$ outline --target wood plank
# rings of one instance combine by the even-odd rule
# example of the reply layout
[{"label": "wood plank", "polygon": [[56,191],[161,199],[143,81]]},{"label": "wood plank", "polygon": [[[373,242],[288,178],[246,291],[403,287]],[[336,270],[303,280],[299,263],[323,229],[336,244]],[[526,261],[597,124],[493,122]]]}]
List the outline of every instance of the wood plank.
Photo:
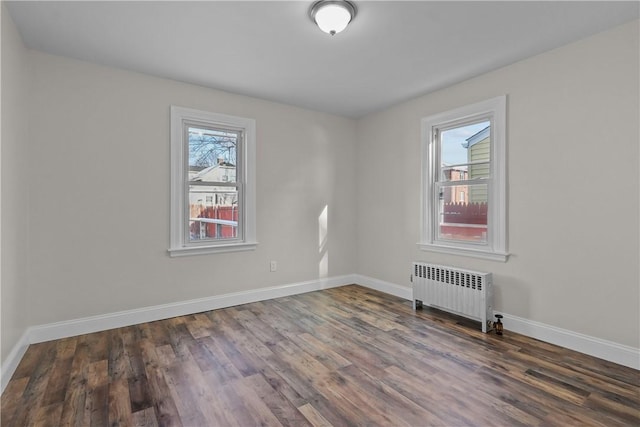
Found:
[{"label": "wood plank", "polygon": [[123,377],[110,381],[108,388],[108,417],[109,425],[116,426],[123,426],[132,425],[132,410],[129,389],[129,383],[127,379]]},{"label": "wood plank", "polygon": [[340,375],[345,378],[350,385],[351,389],[361,394],[366,401],[369,402],[386,415],[397,425],[403,425],[412,426],[419,425],[431,416],[430,412],[426,410],[398,391],[386,384],[383,380],[372,377],[355,365],[349,365],[339,370]]},{"label": "wood plank", "polygon": [[333,427],[331,423],[324,418],[311,404],[307,403],[307,404],[300,406],[299,410],[305,417],[312,426],[317,427]]},{"label": "wood plank", "polygon": [[[253,419],[252,423],[246,425],[269,426],[277,426],[282,427],[283,425],[278,418],[252,386],[252,381],[250,376],[231,383],[236,395]],[[278,410],[279,414],[283,416],[283,411]],[[251,377],[259,377],[259,374]],[[304,423],[304,419],[300,420]]]},{"label": "wood plank", "polygon": [[[315,396],[313,389],[305,393],[309,388],[299,376],[293,374],[288,367],[283,367],[284,364],[278,363],[278,359],[274,356],[264,365],[259,369],[260,373],[273,390],[286,398],[293,406],[297,407],[306,404],[309,398]],[[302,394],[306,394],[305,398]]]},{"label": "wood plank", "polygon": [[153,347],[153,343],[149,339],[149,334],[144,332],[141,328],[127,328],[123,336],[122,344],[126,360],[119,369],[127,380],[127,384],[128,388],[127,392],[130,400],[131,412],[137,412],[153,406],[153,400],[147,378],[146,371],[146,364],[149,357],[152,357],[155,363],[155,356],[144,355],[144,350]]},{"label": "wood plank", "polygon": [[329,369],[338,369],[352,364],[351,361],[342,356],[333,350],[330,345],[305,332],[293,338],[292,341],[304,351],[309,354]]},{"label": "wood plank", "polygon": [[29,381],[22,394],[20,401],[20,405],[17,406],[15,414],[13,418],[13,425],[18,426],[22,426],[33,425],[37,414],[43,400],[56,357],[56,351],[57,343],[51,342],[46,345],[33,346],[42,352],[38,356],[37,361],[33,366],[34,370],[29,377]]},{"label": "wood plank", "polygon": [[158,356],[153,345],[146,341],[141,342],[141,352],[145,360],[145,375],[148,382],[149,392],[152,397],[155,411],[155,415],[158,425],[163,426],[182,426],[176,405],[172,397],[168,386],[162,373]]},{"label": "wood plank", "polygon": [[231,315],[243,328],[251,333],[259,342],[264,343],[265,347],[270,347],[283,340],[287,339],[279,333],[271,324],[267,323],[260,319],[253,313],[249,310],[244,309],[242,310],[232,310]]},{"label": "wood plank", "polygon": [[[100,426],[108,424],[109,407],[108,378],[108,361],[104,359],[89,364],[88,373],[88,390],[87,397],[85,401],[85,425]],[[106,335],[101,333],[99,342],[106,342]],[[93,359],[97,358],[99,354],[95,348],[92,353]],[[102,350],[106,352],[106,343]],[[87,414],[89,421],[87,423]]]},{"label": "wood plank", "polygon": [[110,338],[113,333],[119,333],[116,331],[106,331],[102,332],[98,332],[93,334],[89,334],[85,336],[88,344],[89,354],[89,362],[96,362],[101,361],[106,358],[108,351],[111,339]]},{"label": "wood plank", "polygon": [[182,422],[188,426],[192,425],[196,426],[209,424],[220,425],[225,425],[225,418],[216,400],[211,398],[213,394],[209,385],[205,380],[195,362],[191,359],[179,364],[175,364],[165,369],[165,378],[170,389]]},{"label": "wood plank", "polygon": [[132,413],[132,424],[137,427],[158,427],[158,423],[156,418],[154,408],[146,408],[146,409]]},{"label": "wood plank", "polygon": [[163,369],[163,373],[173,401],[174,401],[181,421],[185,426],[203,426],[207,424],[205,416],[202,412],[197,397],[198,390],[204,386],[197,380],[200,378],[193,373],[197,369],[193,360],[189,360],[183,359],[180,364],[175,364]]},{"label": "wood plank", "polygon": [[209,331],[213,328],[213,324],[209,318],[203,313],[193,315],[193,320],[187,322],[187,329],[191,335],[195,339],[202,338],[210,336],[211,332]]},{"label": "wood plank", "polygon": [[85,417],[86,400],[88,392],[88,385],[89,351],[86,336],[79,337],[77,343],[69,376],[69,383],[62,408],[62,412],[60,420],[60,424],[66,426],[86,426]]},{"label": "wood plank", "polygon": [[155,347],[155,352],[157,355],[157,361],[159,366],[164,367],[169,366],[176,362],[176,356],[172,346],[169,344],[165,344],[167,345],[163,345]]},{"label": "wood plank", "polygon": [[[425,425],[473,425],[478,422],[474,419],[475,415],[465,411],[461,411],[451,410],[452,402],[456,402],[455,396],[431,382],[432,376],[419,377],[417,378],[396,366],[391,366],[385,369],[385,373],[383,381],[414,402],[420,405],[429,415],[425,416]],[[427,392],[430,390],[438,390],[437,393]]]},{"label": "wood plank", "polygon": [[151,392],[154,397],[154,407],[157,421],[159,426],[174,426],[179,427],[183,425],[180,418],[176,404],[173,398],[163,375],[160,369],[150,367],[146,374],[149,381],[149,385]]},{"label": "wood plank", "polygon": [[13,378],[8,384],[2,396],[2,404],[0,412],[0,424],[4,426],[13,425],[13,419],[25,389],[30,379],[29,377],[23,377],[21,378]]},{"label": "wood plank", "polygon": [[230,381],[238,379],[243,376],[212,337],[206,337],[199,340],[199,343],[206,348],[209,354],[209,358],[207,364],[203,364],[200,368],[204,375],[208,376],[214,385],[222,385]]},{"label": "wood plank", "polygon": [[59,402],[45,406],[40,406],[36,413],[34,425],[41,427],[55,427],[60,425],[60,421],[62,409],[62,402]]},{"label": "wood plank", "polygon": [[110,338],[108,356],[108,375],[111,380],[117,380],[132,376],[131,369],[131,355],[125,351],[124,339],[131,334],[131,328],[124,328],[114,333],[110,334]]},{"label": "wood plank", "polygon": [[40,363],[44,354],[48,353],[48,349],[57,345],[56,341],[50,341],[48,342],[38,343],[29,345],[25,354],[18,365],[11,379],[17,379],[26,377],[28,378],[32,376],[37,367]]},{"label": "wood plank", "polygon": [[629,424],[630,425],[640,425],[640,407],[637,403],[637,400],[634,400],[611,394],[607,394],[603,395],[599,393],[593,393],[588,398],[585,406],[595,410],[600,413],[604,413],[611,414],[611,421],[620,420]]},{"label": "wood plank", "polygon": [[277,419],[282,426],[303,427],[310,425],[307,420],[293,404],[282,394],[272,388],[261,373],[240,380],[245,388],[252,390],[268,409]]}]

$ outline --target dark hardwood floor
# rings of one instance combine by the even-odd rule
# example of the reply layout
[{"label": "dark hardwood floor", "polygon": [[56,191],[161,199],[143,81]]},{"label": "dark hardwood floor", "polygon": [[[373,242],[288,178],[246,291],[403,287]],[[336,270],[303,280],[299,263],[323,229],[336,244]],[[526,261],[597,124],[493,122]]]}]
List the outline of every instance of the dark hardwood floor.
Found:
[{"label": "dark hardwood floor", "polygon": [[480,333],[478,324],[433,310],[413,311],[408,301],[353,285],[340,288],[277,299],[38,344],[31,345],[2,396],[2,426],[198,426],[376,426],[511,426],[526,425],[589,426],[636,426],[640,424],[640,372],[506,331],[504,336]]}]

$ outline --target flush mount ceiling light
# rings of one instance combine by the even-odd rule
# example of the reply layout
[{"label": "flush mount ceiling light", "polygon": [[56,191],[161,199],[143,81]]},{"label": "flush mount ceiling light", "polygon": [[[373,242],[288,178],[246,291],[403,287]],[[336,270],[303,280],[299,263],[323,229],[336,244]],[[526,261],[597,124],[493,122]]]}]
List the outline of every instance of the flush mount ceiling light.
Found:
[{"label": "flush mount ceiling light", "polygon": [[356,8],[351,2],[344,0],[321,0],[313,4],[309,12],[311,18],[323,32],[334,35],[344,30],[356,15]]}]

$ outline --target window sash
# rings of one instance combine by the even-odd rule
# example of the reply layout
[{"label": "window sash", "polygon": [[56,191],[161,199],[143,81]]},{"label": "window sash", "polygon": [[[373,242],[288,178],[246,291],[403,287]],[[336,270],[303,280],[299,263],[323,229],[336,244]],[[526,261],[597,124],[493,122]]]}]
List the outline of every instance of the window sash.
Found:
[{"label": "window sash", "polygon": [[[216,237],[196,239],[191,239],[191,223],[193,222],[190,213],[191,204],[190,201],[190,197],[193,192],[187,187],[187,191],[185,191],[186,200],[185,203],[184,230],[184,243],[189,246],[208,245],[219,243],[227,243],[240,242],[244,241],[244,232],[243,209],[244,203],[240,203],[243,199],[244,195],[243,187],[239,185],[233,185],[226,188],[236,188],[237,196],[237,201],[236,208],[238,212],[238,219],[236,229],[236,236],[227,238],[221,237]],[[211,183],[205,183],[205,185],[197,185],[201,187],[215,187],[219,186]]]},{"label": "window sash", "polygon": [[217,181],[187,181],[187,187],[191,186],[195,186],[214,187],[212,186],[221,187],[236,187],[240,185],[242,185],[243,184],[239,182]]},{"label": "window sash", "polygon": [[[491,205],[489,201],[492,197],[491,188],[487,183],[491,180],[493,169],[492,165],[493,141],[493,134],[492,129],[494,121],[492,113],[484,115],[477,115],[472,118],[453,120],[433,127],[434,158],[432,160],[434,164],[433,173],[432,215],[431,232],[434,242],[439,242],[458,245],[491,248],[492,244],[490,231],[492,226],[490,216],[487,215],[486,233],[483,240],[475,241],[444,237],[442,232],[443,224],[441,219],[444,214],[441,210],[444,206],[441,199],[442,189],[447,188],[465,186],[470,187],[476,185],[487,185],[487,208],[490,209]],[[444,166],[442,160],[442,138],[443,132],[483,122],[489,122],[489,160],[469,162]],[[467,166],[468,173],[472,166],[482,166],[489,165],[489,176],[464,180],[445,180],[444,171]],[[472,203],[468,196],[464,204]]]},{"label": "window sash", "polygon": [[476,179],[467,180],[441,181],[437,181],[433,184],[444,187],[455,186],[467,185],[482,184],[486,184],[491,179],[487,178],[474,178]]},{"label": "window sash", "polygon": [[[241,129],[224,126],[212,126],[211,124],[189,120],[183,120],[183,160],[184,164],[183,169],[184,194],[183,211],[184,216],[183,227],[183,244],[186,246],[209,245],[219,242],[231,243],[244,241],[244,197],[243,160],[244,133]],[[236,238],[208,238],[195,240],[191,239],[190,232],[191,223],[190,214],[191,205],[190,200],[191,191],[190,186],[222,187],[237,188],[237,196],[238,222],[236,229]],[[229,133],[234,133],[237,135],[236,146],[236,182],[212,181],[189,181],[190,155],[189,130],[192,127],[196,127],[214,131]]]},{"label": "window sash", "polygon": [[236,173],[236,182],[243,182],[244,147],[246,144],[245,133],[243,129],[230,126],[213,126],[209,123],[191,120],[182,120],[182,127],[183,148],[184,174],[187,175],[182,178],[188,181],[188,177],[190,165],[189,127],[206,129],[215,132],[233,133],[236,134],[236,161],[235,165]]},{"label": "window sash", "polygon": [[[473,188],[467,188],[468,194],[462,206],[457,205],[452,209],[463,212],[456,212],[463,216],[467,215],[467,219],[472,220],[485,217],[485,223],[481,223],[468,221],[446,221],[445,205],[449,204],[445,198],[440,198],[443,189],[449,189],[456,190],[459,186],[440,185],[436,183],[436,191],[437,201],[434,201],[434,218],[436,219],[433,224],[435,240],[448,243],[471,245],[477,247],[487,246],[490,235],[490,230],[489,226],[490,216],[489,212],[491,205],[489,200],[486,201],[486,213],[479,216],[475,209],[483,209],[470,201]],[[489,190],[489,184],[485,181],[474,184],[468,184],[464,181],[463,187],[479,187],[480,191],[487,191],[487,199],[491,197]],[[446,236],[456,233],[452,230],[458,228],[459,232],[460,239],[453,236]],[[446,228],[451,229],[449,233],[442,232]]]}]

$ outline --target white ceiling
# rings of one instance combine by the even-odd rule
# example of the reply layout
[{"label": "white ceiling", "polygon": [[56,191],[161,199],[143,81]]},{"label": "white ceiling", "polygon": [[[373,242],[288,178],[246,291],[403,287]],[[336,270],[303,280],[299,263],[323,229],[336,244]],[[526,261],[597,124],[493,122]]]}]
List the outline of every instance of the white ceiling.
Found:
[{"label": "white ceiling", "polygon": [[28,47],[47,52],[312,109],[356,118],[419,95],[424,94],[604,30],[639,17],[639,2],[586,1],[496,2],[356,1],[358,15],[344,32],[332,37],[320,31],[309,19],[308,10],[313,1],[257,1],[164,2],[158,1],[128,2],[8,2],[8,9]]}]

